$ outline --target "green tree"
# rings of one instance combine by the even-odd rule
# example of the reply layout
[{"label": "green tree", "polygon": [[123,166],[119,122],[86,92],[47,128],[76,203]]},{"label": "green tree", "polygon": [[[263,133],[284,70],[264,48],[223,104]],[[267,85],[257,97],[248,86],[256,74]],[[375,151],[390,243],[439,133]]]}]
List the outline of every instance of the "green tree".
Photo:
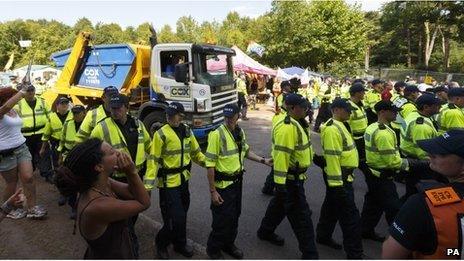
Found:
[{"label": "green tree", "polygon": [[124,33],[122,29],[118,24],[112,23],[109,24],[97,23],[95,27],[94,40],[93,44],[108,44],[123,43],[124,41]]},{"label": "green tree", "polygon": [[83,18],[79,18],[72,28],[74,32],[76,35],[81,32],[83,31],[88,32],[93,32],[94,30],[92,22],[87,18],[85,17],[81,17]]},{"label": "green tree", "polygon": [[218,43],[219,27],[219,25],[215,22],[203,22],[200,27],[200,43],[216,44]]},{"label": "green tree", "polygon": [[161,29],[157,35],[158,41],[158,42],[163,43],[174,43],[179,42],[179,40],[175,33],[173,32],[171,27],[168,25],[164,25]]},{"label": "green tree", "polygon": [[192,16],[182,16],[177,20],[176,27],[176,34],[180,41],[185,42],[191,43],[195,43],[200,41],[199,27],[198,24]]},{"label": "green tree", "polygon": [[361,61],[367,45],[367,26],[363,14],[357,6],[353,7],[340,0],[335,1],[315,1],[308,3],[304,1],[283,2],[273,1],[270,15],[269,23],[262,35],[262,42],[267,49],[268,54],[264,57],[271,65],[288,66],[295,65],[306,67],[327,69],[329,64],[349,59],[356,62]]},{"label": "green tree", "polygon": [[149,45],[149,37],[151,36],[150,25],[151,27],[150,23],[146,22],[144,23],[139,25],[136,30],[137,38],[137,42],[140,42],[138,43]]}]

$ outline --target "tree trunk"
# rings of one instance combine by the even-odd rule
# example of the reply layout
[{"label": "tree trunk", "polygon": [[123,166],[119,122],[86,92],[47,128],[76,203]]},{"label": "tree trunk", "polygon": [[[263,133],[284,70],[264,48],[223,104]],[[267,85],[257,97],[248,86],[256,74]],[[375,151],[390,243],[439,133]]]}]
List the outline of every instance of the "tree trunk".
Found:
[{"label": "tree trunk", "polygon": [[369,69],[370,53],[370,46],[367,46],[365,54],[365,71],[367,72]]},{"label": "tree trunk", "polygon": [[430,37],[430,33],[429,22],[424,22],[425,32],[426,37],[425,54],[425,59],[424,64],[425,62],[425,67],[428,68],[430,58],[433,50],[434,44],[439,27],[439,25],[436,26],[433,33],[431,39]]},{"label": "tree trunk", "polygon": [[442,51],[444,56],[443,57],[443,66],[445,71],[447,71],[449,69],[450,51],[450,33],[440,28],[439,31],[441,35],[442,41]]},{"label": "tree trunk", "polygon": [[407,39],[407,67],[410,68],[412,67],[411,58],[411,42],[410,29],[408,28],[406,29]]},{"label": "tree trunk", "polygon": [[418,59],[417,63],[418,65],[422,65],[423,52],[422,43],[423,39],[422,41],[422,33],[419,33],[418,48]]},{"label": "tree trunk", "polygon": [[450,37],[446,36],[444,38],[444,66],[446,71],[448,71],[450,66]]}]

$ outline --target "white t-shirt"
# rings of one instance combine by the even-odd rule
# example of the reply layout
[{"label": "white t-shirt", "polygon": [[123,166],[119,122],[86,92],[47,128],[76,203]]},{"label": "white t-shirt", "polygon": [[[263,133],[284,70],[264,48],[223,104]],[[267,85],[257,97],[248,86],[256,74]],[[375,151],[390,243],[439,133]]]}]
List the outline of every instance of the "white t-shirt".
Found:
[{"label": "white t-shirt", "polygon": [[22,133],[21,134],[21,129],[23,124],[22,120],[16,112],[14,116],[10,116],[6,114],[0,120],[0,151],[18,147],[23,144],[26,140]]}]

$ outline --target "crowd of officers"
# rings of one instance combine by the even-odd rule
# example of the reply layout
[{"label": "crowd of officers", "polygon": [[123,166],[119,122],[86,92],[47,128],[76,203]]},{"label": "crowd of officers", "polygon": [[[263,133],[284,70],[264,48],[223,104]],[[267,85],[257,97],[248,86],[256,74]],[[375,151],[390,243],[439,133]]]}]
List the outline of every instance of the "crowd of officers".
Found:
[{"label": "crowd of officers", "polygon": [[[293,91],[291,82],[281,82],[282,93],[277,99],[278,109],[272,121],[272,159],[259,156],[250,149],[244,132],[237,123],[241,115],[239,106],[230,103],[223,108],[224,123],[208,134],[207,151],[203,153],[191,129],[183,123],[184,111],[182,104],[175,102],[170,103],[166,110],[167,123],[151,136],[141,121],[129,114],[129,99],[112,86],[104,88],[102,105],[87,112],[83,106],[77,105],[70,108],[67,97],[60,97],[54,105],[57,109],[53,113],[43,99],[32,94],[18,104],[16,110],[24,121],[23,132],[32,155],[35,170],[48,147],[51,151],[52,167],[60,164],[74,145],[91,137],[99,138],[131,156],[149,193],[158,186],[163,226],[155,238],[158,257],[164,259],[170,258],[167,248],[172,243],[175,251],[187,257],[193,256],[193,248],[186,241],[186,223],[190,200],[188,181],[191,175],[192,161],[206,169],[211,196],[212,228],[207,244],[207,254],[214,259],[221,258],[224,252],[240,260],[244,254],[235,244],[241,207],[242,186],[245,158],[273,167],[262,191],[273,195],[257,232],[258,238],[279,246],[284,245],[285,240],[274,232],[277,227],[287,216],[298,242],[303,259],[318,259],[316,242],[337,249],[343,249],[332,237],[336,223],[340,224],[343,234],[343,247],[347,258],[363,259],[362,237],[380,242],[385,239],[374,230],[384,212],[390,226],[404,201],[418,190],[416,186],[422,178],[447,182],[429,168],[427,154],[416,143],[421,140],[433,138],[451,129],[464,128],[464,88],[436,88],[433,93],[421,92],[414,86],[399,81],[395,85],[391,100],[382,100],[384,81],[372,80],[370,90],[362,80],[355,80],[351,86],[345,86],[350,96],[323,100],[316,123],[320,125],[322,155],[315,154],[311,143],[310,126],[306,119],[311,105],[307,98]],[[311,212],[305,196],[304,183],[307,178],[307,171],[312,162],[322,168],[326,187],[326,194],[315,230],[311,220]],[[368,189],[361,214],[355,205],[353,183],[356,167],[364,174]],[[129,226],[134,252],[138,254],[138,244],[134,229],[137,215],[130,219]],[[394,181],[405,182],[406,194],[399,198]],[[72,209],[72,217],[75,218],[76,196],[67,199]],[[112,178],[127,183],[123,173],[114,173]],[[53,172],[42,175],[49,179]]]}]

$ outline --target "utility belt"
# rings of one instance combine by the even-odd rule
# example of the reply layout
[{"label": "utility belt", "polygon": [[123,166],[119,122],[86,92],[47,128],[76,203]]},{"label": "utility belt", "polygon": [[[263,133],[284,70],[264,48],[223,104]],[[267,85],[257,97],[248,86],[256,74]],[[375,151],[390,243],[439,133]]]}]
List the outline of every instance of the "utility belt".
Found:
[{"label": "utility belt", "polygon": [[288,179],[293,180],[300,180],[300,175],[302,174],[306,174],[306,172],[308,168],[290,167],[287,172],[287,176],[291,178]]},{"label": "utility belt", "polygon": [[[176,168],[160,168],[158,172],[158,175],[162,176],[160,177],[165,177],[168,175],[178,174],[182,174],[184,172],[182,171],[188,170],[190,171],[192,165],[191,160],[188,165]],[[183,175],[180,176],[183,177]]]},{"label": "utility belt", "polygon": [[353,134],[353,139],[360,139],[364,138],[364,133],[362,132],[358,132],[360,133],[353,133],[352,136]]},{"label": "utility belt", "polygon": [[[379,177],[382,178],[391,178],[396,176],[397,174],[397,170],[393,169],[381,168],[374,168],[369,166],[370,169],[375,171],[379,172]],[[374,176],[376,176],[375,174]]]},{"label": "utility belt", "polygon": [[215,170],[215,181],[230,181],[234,182],[234,183],[242,180],[244,171],[238,171],[234,173],[230,174],[228,173],[222,172]]},{"label": "utility belt", "polygon": [[46,126],[44,125],[40,125],[42,126],[29,127],[25,128],[21,128],[21,132],[24,133],[36,132],[40,130]]},{"label": "utility belt", "polygon": [[0,153],[0,158],[5,157],[11,156],[13,155],[15,150],[16,150],[22,146],[24,145],[24,143],[16,147],[4,150],[1,150]]}]

